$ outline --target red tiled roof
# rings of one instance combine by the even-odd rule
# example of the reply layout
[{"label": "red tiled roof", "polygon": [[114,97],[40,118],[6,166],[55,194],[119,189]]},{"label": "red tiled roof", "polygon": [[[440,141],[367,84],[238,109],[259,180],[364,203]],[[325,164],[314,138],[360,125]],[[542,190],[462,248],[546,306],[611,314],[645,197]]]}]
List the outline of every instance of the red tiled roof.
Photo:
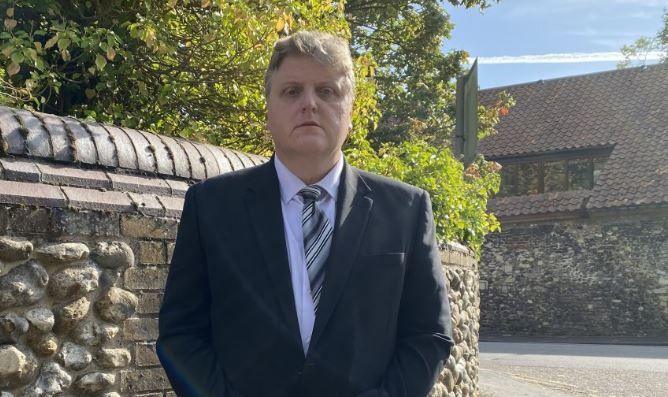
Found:
[{"label": "red tiled roof", "polygon": [[[497,126],[498,134],[487,138],[480,143],[479,151],[489,158],[512,157],[605,146],[614,147],[593,190],[551,195],[545,194],[494,199],[489,204],[498,215],[550,213],[554,209],[576,209],[583,205],[587,209],[664,204],[668,203],[668,65],[653,65],[550,80],[484,90],[480,92],[481,103],[492,103],[499,92],[506,91],[515,98],[516,104]],[[573,204],[574,197],[579,197],[580,205]]]}]

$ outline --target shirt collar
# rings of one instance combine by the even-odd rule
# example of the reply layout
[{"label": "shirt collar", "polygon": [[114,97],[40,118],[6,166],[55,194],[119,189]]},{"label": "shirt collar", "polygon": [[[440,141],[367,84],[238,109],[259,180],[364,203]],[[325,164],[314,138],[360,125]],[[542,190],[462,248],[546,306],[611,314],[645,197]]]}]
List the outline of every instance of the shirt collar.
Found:
[{"label": "shirt collar", "polygon": [[[274,158],[274,163],[279,182],[282,203],[287,204],[301,189],[307,185],[286,167],[275,153]],[[339,183],[344,164],[343,157],[343,153],[339,151],[339,157],[333,168],[319,181],[315,183],[325,190],[332,199],[336,201]]]}]

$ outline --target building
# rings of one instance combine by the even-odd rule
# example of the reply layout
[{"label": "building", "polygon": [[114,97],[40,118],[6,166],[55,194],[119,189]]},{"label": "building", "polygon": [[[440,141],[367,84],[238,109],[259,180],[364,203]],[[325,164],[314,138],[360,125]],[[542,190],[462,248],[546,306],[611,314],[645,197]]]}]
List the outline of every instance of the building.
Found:
[{"label": "building", "polygon": [[500,91],[508,91],[517,103],[497,126],[498,134],[481,141],[479,152],[503,165],[501,192],[489,202],[490,209],[500,218],[503,231],[489,235],[481,259],[481,336],[514,335],[554,336],[607,336],[668,338],[668,65],[653,65],[482,90],[480,94],[481,103],[492,103]]}]

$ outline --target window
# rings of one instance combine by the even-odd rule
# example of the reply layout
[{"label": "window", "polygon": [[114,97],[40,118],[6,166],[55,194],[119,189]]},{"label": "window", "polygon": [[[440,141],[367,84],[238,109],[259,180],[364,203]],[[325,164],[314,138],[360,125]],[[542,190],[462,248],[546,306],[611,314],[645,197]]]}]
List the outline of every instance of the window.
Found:
[{"label": "window", "polygon": [[611,151],[611,147],[604,151],[600,150],[594,153],[585,153],[588,155],[579,156],[575,153],[545,155],[532,158],[506,160],[502,159],[494,159],[502,164],[500,196],[526,195],[539,193],[572,190],[592,189],[601,175],[605,162]]}]

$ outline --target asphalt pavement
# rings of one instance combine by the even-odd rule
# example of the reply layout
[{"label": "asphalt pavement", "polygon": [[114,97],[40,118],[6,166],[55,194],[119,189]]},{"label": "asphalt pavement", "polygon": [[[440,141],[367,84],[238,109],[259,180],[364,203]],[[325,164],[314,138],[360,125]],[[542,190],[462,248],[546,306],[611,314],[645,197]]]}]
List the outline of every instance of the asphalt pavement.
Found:
[{"label": "asphalt pavement", "polygon": [[668,346],[664,345],[651,346],[643,345],[552,343],[510,342],[480,342],[480,366],[479,379],[482,397],[583,397],[668,397]]}]

